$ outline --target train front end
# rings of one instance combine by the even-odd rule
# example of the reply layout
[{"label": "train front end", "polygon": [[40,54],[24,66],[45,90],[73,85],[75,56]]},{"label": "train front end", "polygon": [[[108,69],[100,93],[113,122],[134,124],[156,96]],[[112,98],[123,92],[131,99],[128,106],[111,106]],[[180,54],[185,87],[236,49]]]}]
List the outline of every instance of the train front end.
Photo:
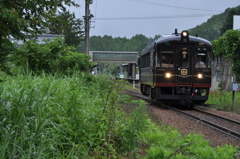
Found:
[{"label": "train front end", "polygon": [[144,49],[141,53],[139,62],[140,64],[140,78],[141,90],[142,94],[149,96],[152,99],[158,100],[162,103],[169,104],[188,105],[192,106],[200,104],[204,104],[208,100],[209,92],[211,85],[211,43],[205,39],[195,36],[190,36],[187,31],[183,31],[180,33],[175,32],[173,35],[163,37],[159,39]]},{"label": "train front end", "polygon": [[164,103],[174,104],[189,105],[203,104],[208,98],[209,92],[211,85],[211,43],[204,39],[197,37],[189,36],[188,31],[184,31],[180,34],[177,33],[171,37],[160,40],[156,45],[156,66],[154,70],[153,77],[154,84],[156,95],[156,99]]}]

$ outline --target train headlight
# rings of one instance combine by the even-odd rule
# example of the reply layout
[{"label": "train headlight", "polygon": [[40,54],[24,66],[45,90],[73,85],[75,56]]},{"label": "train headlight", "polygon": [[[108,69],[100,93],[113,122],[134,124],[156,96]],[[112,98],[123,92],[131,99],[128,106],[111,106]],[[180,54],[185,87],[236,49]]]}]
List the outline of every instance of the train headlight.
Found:
[{"label": "train headlight", "polygon": [[185,38],[186,37],[188,36],[188,32],[184,31],[183,30],[182,34]]},{"label": "train headlight", "polygon": [[181,32],[181,41],[186,42],[190,41],[189,40],[189,35],[188,31],[185,30]]},{"label": "train headlight", "polygon": [[203,77],[203,74],[200,73],[196,76],[200,79],[204,78]]},{"label": "train headlight", "polygon": [[171,73],[165,73],[165,78],[170,78],[172,76]]}]

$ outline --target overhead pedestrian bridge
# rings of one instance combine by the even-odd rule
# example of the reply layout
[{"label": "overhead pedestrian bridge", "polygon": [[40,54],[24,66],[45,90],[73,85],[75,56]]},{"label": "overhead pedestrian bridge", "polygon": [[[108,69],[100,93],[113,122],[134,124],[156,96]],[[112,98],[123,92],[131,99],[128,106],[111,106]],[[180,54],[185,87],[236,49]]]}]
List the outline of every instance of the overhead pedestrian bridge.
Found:
[{"label": "overhead pedestrian bridge", "polygon": [[89,51],[89,55],[91,55],[91,61],[94,62],[111,63],[136,63],[138,58],[138,52],[127,52],[111,51]]},{"label": "overhead pedestrian bridge", "polygon": [[138,58],[138,52],[129,52],[111,51],[89,51],[89,55],[91,55],[91,60],[92,62],[101,63],[128,63],[127,67],[126,68],[127,74],[127,78],[128,80],[132,80],[136,81],[136,66]]}]

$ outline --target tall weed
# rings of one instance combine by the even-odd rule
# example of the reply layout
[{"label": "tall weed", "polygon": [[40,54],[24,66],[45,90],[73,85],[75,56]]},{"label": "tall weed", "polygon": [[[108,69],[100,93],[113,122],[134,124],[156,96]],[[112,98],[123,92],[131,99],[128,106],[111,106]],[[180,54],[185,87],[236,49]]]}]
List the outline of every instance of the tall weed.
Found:
[{"label": "tall weed", "polygon": [[139,142],[139,137],[140,137],[142,132],[147,128],[147,120],[145,105],[144,101],[140,100],[138,104],[140,105],[135,109],[135,111],[130,115],[130,119],[126,125],[120,129],[119,136],[119,151],[122,152],[133,152],[137,150],[138,149],[136,149]]},{"label": "tall weed", "polygon": [[[87,158],[91,156],[117,156],[119,153],[117,147],[119,133],[124,126],[126,121],[124,114],[121,110],[117,100],[121,97],[123,89],[123,82],[114,82],[104,77],[95,78],[94,76],[82,73],[77,73],[68,77],[57,74],[53,76],[44,74],[38,76],[26,75],[20,75],[13,77],[8,77],[4,82],[0,83],[1,96],[0,107],[0,118],[1,122],[0,137],[0,158],[7,158],[71,158],[71,156]],[[139,130],[134,128],[134,121],[141,121],[136,114],[132,119],[128,127],[135,135]],[[122,133],[121,137],[125,137]]]},{"label": "tall weed", "polygon": [[79,74],[74,77],[70,77],[50,76],[42,74],[41,76],[33,77],[31,75],[25,76],[8,77],[5,81],[0,84],[1,93],[0,110],[1,127],[0,132],[0,139],[1,143],[0,150],[0,156],[3,158],[7,157],[12,158],[30,157],[31,158],[42,158],[56,156],[64,156],[74,150],[81,149],[77,155],[81,156],[89,154],[89,149],[96,144],[93,138],[96,138],[96,134],[99,123],[99,118],[102,114],[105,104],[104,98],[105,94],[101,89],[109,84],[107,81],[97,84],[94,78],[85,74]]}]

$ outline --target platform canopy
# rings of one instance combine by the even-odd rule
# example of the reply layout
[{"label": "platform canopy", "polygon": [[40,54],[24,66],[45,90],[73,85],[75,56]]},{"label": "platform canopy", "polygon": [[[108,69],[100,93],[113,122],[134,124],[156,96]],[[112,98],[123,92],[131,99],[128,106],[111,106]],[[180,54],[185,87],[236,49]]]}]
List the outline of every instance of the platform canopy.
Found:
[{"label": "platform canopy", "polygon": [[136,63],[138,58],[138,52],[127,52],[111,51],[89,51],[89,55],[91,55],[91,61],[95,62],[110,63]]}]

